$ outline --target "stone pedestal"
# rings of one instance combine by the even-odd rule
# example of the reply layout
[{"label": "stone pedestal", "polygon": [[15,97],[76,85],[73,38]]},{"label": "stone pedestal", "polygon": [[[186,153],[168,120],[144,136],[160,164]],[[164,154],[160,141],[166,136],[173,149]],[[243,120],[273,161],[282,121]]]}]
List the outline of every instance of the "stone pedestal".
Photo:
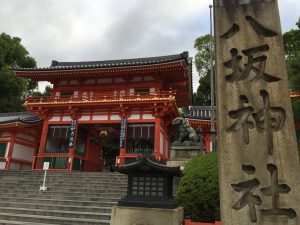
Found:
[{"label": "stone pedestal", "polygon": [[183,209],[184,208],[180,207],[173,209],[148,208],[135,207],[131,207],[113,206],[112,209],[111,225],[183,225]]},{"label": "stone pedestal", "polygon": [[200,147],[198,146],[171,146],[170,160],[167,163],[168,166],[181,166],[185,165],[188,161],[197,156],[200,155]]}]

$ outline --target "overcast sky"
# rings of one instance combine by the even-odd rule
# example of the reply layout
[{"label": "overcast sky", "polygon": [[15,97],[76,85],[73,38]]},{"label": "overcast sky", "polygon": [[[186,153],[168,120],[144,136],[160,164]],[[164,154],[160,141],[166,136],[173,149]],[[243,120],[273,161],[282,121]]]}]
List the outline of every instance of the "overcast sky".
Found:
[{"label": "overcast sky", "polygon": [[[0,0],[0,32],[4,32],[12,36],[22,37],[22,43],[33,57],[37,60],[38,66],[49,66],[52,60],[65,61],[85,61],[143,57],[147,57],[180,53],[184,51],[189,51],[191,57],[195,54],[193,44],[196,37],[209,33],[209,5],[212,0]],[[279,0],[282,28],[284,32],[294,27],[300,15],[300,0]],[[198,76],[194,72],[194,88],[198,86]]]}]

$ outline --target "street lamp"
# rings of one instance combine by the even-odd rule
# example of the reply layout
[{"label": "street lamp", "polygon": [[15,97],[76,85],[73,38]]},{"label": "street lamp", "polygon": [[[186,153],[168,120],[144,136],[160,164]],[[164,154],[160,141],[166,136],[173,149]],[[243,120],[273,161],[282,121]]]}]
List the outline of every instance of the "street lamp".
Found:
[{"label": "street lamp", "polygon": [[215,107],[214,86],[214,74],[213,63],[214,59],[213,48],[213,27],[212,20],[213,22],[212,15],[212,9],[213,5],[211,4],[209,5],[210,11],[210,77],[211,95],[211,130],[210,128],[211,135],[211,139],[212,151],[215,151]]}]

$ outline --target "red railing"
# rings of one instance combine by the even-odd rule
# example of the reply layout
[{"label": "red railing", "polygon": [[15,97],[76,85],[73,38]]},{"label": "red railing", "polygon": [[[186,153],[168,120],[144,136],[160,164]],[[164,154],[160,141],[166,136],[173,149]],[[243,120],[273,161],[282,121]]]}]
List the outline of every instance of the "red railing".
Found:
[{"label": "red railing", "polygon": [[27,97],[25,105],[34,104],[49,104],[56,103],[54,104],[79,103],[99,103],[104,102],[102,103],[112,102],[141,101],[150,100],[148,101],[155,100],[169,100],[175,97],[175,91],[166,91],[158,94],[154,93],[143,93],[128,95],[113,95],[95,94],[88,96],[84,95],[72,96],[42,96]]},{"label": "red railing", "polygon": [[[53,156],[55,155],[49,156],[45,156],[47,155],[41,156],[34,156],[33,162],[32,165],[32,170],[35,171],[42,171],[44,162],[49,162],[49,170],[52,171],[71,171],[70,166],[68,153],[66,154],[59,154],[59,156]],[[63,160],[63,168],[55,168],[54,164],[58,161],[56,160]]]},{"label": "red railing", "polygon": [[28,166],[27,168],[32,166],[32,162],[30,161],[28,161],[20,159],[16,159],[12,158],[10,161],[10,163],[14,163],[19,164],[20,168],[19,166],[19,169],[22,170],[24,169],[24,166]]},{"label": "red railing", "polygon": [[71,172],[73,169],[74,160],[76,159],[80,160],[84,160],[86,159],[82,156],[75,155],[73,158],[73,163],[71,163],[70,158],[71,160],[69,153],[47,153],[41,156],[34,156],[32,166],[32,170],[37,171],[42,171],[44,162],[49,162],[49,171],[67,171]]}]

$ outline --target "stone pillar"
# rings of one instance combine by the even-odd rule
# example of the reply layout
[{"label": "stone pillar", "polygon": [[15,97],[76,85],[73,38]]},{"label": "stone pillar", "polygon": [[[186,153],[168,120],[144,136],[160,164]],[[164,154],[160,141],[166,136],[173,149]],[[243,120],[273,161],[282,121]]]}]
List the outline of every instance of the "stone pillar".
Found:
[{"label": "stone pillar", "polygon": [[272,225],[300,225],[300,167],[299,163],[287,76],[277,0],[215,0],[215,11],[216,70],[216,80],[218,131],[218,141],[221,205],[221,215],[222,225],[251,225],[255,224]]}]

